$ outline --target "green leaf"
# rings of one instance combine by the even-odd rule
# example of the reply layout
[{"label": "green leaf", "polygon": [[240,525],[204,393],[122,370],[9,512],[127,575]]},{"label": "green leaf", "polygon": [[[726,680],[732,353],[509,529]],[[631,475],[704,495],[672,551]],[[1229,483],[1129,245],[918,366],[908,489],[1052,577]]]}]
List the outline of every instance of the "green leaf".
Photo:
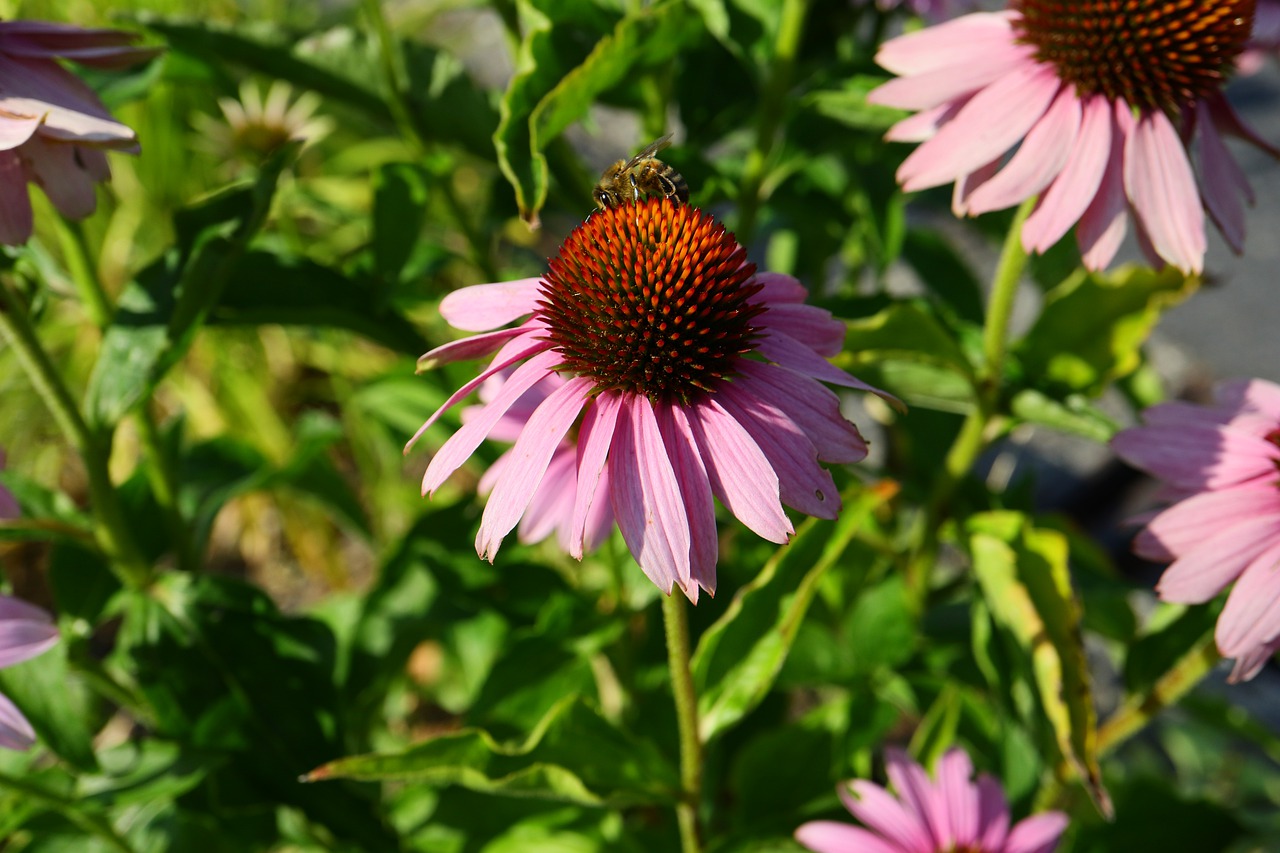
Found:
[{"label": "green leaf", "polygon": [[514,189],[521,216],[535,228],[548,191],[546,147],[571,124],[585,116],[597,97],[638,71],[658,67],[676,57],[699,21],[684,2],[668,0],[638,7],[605,33],[608,24],[597,8],[585,3],[567,4],[550,0],[518,0],[524,37],[517,53],[515,73],[500,103],[500,121],[493,138],[500,168]]},{"label": "green leaf", "polygon": [[1048,292],[1044,309],[1032,328],[1014,349],[1029,384],[1052,396],[1073,392],[1096,396],[1116,379],[1133,372],[1141,363],[1141,348],[1163,312],[1181,302],[1199,287],[1199,279],[1167,266],[1160,271],[1137,267],[1126,267],[1107,273],[1079,272]]},{"label": "green leaf", "polygon": [[1081,394],[1069,394],[1061,402],[1034,389],[1026,389],[1016,393],[1011,402],[1011,410],[1014,416],[1026,422],[1043,425],[1057,430],[1082,436],[1102,444],[1106,444],[1119,428],[1115,421]]},{"label": "green leaf", "polygon": [[653,746],[614,727],[597,712],[575,696],[559,702],[521,743],[500,743],[483,729],[467,729],[426,740],[401,752],[355,756],[324,764],[304,777],[309,781],[343,778],[363,780],[392,780],[434,785],[456,784],[477,791],[508,796],[541,798],[588,806],[658,805],[671,803],[678,785],[675,773]]},{"label": "green leaf", "polygon": [[1011,511],[993,511],[972,516],[965,525],[974,571],[993,618],[1004,628],[1030,660],[1041,708],[1052,730],[1060,752],[1085,785],[1099,810],[1109,815],[1112,809],[1098,766],[1098,738],[1091,683],[1080,630],[1081,608],[1070,582],[1067,538],[1057,531],[1033,527],[1025,516]]},{"label": "green leaf", "polygon": [[69,665],[66,638],[38,657],[0,670],[0,693],[8,697],[26,716],[42,742],[61,758],[80,770],[94,770],[97,766],[92,745],[93,731],[91,724],[93,713],[90,695]]},{"label": "green leaf", "polygon": [[849,127],[882,135],[892,124],[910,114],[902,110],[868,103],[866,97],[871,90],[885,82],[885,78],[866,75],[855,75],[846,79],[842,88],[821,90],[808,93],[800,102],[801,109],[808,109]]},{"label": "green leaf", "polygon": [[[1186,851],[1190,853],[1216,853],[1239,849],[1235,844],[1245,831],[1234,813],[1204,799],[1188,799],[1175,790],[1167,780],[1144,777],[1128,781],[1116,788],[1116,819],[1110,823],[1082,825],[1071,849],[1077,853],[1109,853],[1126,850]],[[1246,844],[1247,849],[1263,849]]]},{"label": "green leaf", "polygon": [[373,210],[373,257],[375,274],[387,282],[397,281],[418,239],[426,213],[427,193],[427,176],[422,168],[405,162],[381,165],[373,174],[374,205]]},{"label": "green leaf", "polygon": [[970,267],[942,235],[936,232],[912,228],[907,230],[902,250],[902,259],[908,263],[931,292],[954,310],[959,319],[981,326],[984,315],[981,286]]},{"label": "green leaf", "polygon": [[81,511],[65,493],[45,487],[12,470],[0,469],[0,488],[7,490],[18,503],[20,515],[13,518],[0,518],[0,541],[51,541],[87,546],[95,545],[91,519]]},{"label": "green leaf", "polygon": [[723,614],[700,638],[691,663],[699,703],[700,737],[706,743],[730,728],[760,703],[773,686],[823,574],[839,561],[856,534],[872,513],[896,494],[896,487],[886,482],[860,491],[853,497],[835,522],[807,521],[786,548],[778,550],[754,580],[740,589]]},{"label": "green leaf", "polygon": [[267,161],[254,184],[225,191],[174,216],[178,245],[144,270],[122,293],[112,324],[107,328],[87,388],[85,406],[87,418],[96,427],[111,427],[132,408],[149,397],[168,369],[182,358],[209,311],[218,303],[251,239],[265,222],[280,175],[297,154],[299,143],[283,146]]}]

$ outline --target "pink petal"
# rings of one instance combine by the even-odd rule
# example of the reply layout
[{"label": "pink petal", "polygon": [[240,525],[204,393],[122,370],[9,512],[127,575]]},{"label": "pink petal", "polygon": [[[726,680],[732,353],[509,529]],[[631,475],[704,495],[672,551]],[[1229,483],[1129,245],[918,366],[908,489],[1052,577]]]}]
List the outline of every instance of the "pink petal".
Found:
[{"label": "pink petal", "polygon": [[1025,74],[1027,66],[1033,62],[1033,50],[1025,46],[1006,41],[992,47],[974,60],[892,79],[867,94],[868,103],[913,110],[927,110],[942,106],[950,101],[981,92],[1009,76]]},{"label": "pink petal", "polygon": [[885,133],[884,140],[892,142],[921,142],[934,136],[940,128],[952,119],[967,102],[968,98],[954,100],[936,107],[918,112],[896,123]]},{"label": "pink petal", "polygon": [[1211,599],[1245,571],[1256,557],[1280,539],[1280,517],[1272,516],[1248,520],[1224,529],[1202,542],[1175,561],[1162,576],[1156,588],[1162,600],[1193,604],[1203,603]]},{"label": "pink petal", "polygon": [[22,147],[20,155],[26,159],[34,182],[38,184],[59,212],[70,219],[82,219],[92,214],[96,208],[96,183],[92,175],[78,163],[78,146],[70,143],[50,141],[38,136]]},{"label": "pink petal", "polygon": [[[467,460],[510,406],[533,385],[542,380],[559,361],[560,355],[548,350],[536,355],[515,370],[492,402],[487,404],[444,443],[429,464],[423,478],[422,495],[431,495],[459,467]],[[425,424],[410,444],[427,428]],[[428,422],[428,426],[438,416],[438,412]]]},{"label": "pink petal", "polygon": [[778,303],[804,303],[808,297],[808,289],[797,279],[788,275],[770,272],[761,272],[756,274],[754,282],[762,286],[760,291],[755,300],[769,304],[771,309]]},{"label": "pink petal", "polygon": [[733,419],[743,426],[760,448],[778,477],[780,497],[783,503],[809,515],[834,520],[841,507],[841,498],[830,473],[818,464],[816,449],[798,424],[784,412],[732,383],[727,383],[716,397]]},{"label": "pink petal", "polygon": [[1185,148],[1170,120],[1161,112],[1151,112],[1140,117],[1126,143],[1124,177],[1125,190],[1155,249],[1161,258],[1185,272],[1201,272],[1206,245],[1202,204]]},{"label": "pink petal", "polygon": [[1201,177],[1199,185],[1205,206],[1227,242],[1238,255],[1243,251],[1245,224],[1244,199],[1250,198],[1251,191],[1246,177],[1220,136],[1207,106],[1202,101],[1197,107],[1197,117],[1200,171]]},{"label": "pink petal", "polygon": [[962,66],[988,55],[990,51],[1014,43],[1014,37],[1008,16],[1001,14],[975,13],[887,41],[879,49],[875,58],[878,64],[897,75],[910,75]]},{"label": "pink petal", "polygon": [[899,168],[897,177],[904,190],[915,191],[945,184],[992,161],[1017,144],[1044,114],[1061,86],[1053,68],[1033,63],[1031,67],[1016,73],[1005,74],[975,95],[953,120],[939,130],[938,134],[918,147]]},{"label": "pink petal", "polygon": [[1076,234],[1084,265],[1091,270],[1102,270],[1112,261],[1123,240],[1128,222],[1128,201],[1124,186],[1125,138],[1132,129],[1133,121],[1126,103],[1117,100],[1111,113],[1110,136],[1110,151],[1106,156],[1104,169],[1096,192],[1080,219]]},{"label": "pink petal", "polygon": [[0,150],[11,150],[28,141],[40,125],[41,119],[40,115],[18,116],[0,114]]},{"label": "pink petal", "polygon": [[576,451],[563,441],[556,449],[520,521],[517,529],[519,542],[526,544],[539,542],[558,530],[560,547],[567,552],[571,517],[576,486]]},{"label": "pink petal", "polygon": [[37,656],[55,645],[59,635],[50,615],[44,610],[19,599],[7,596],[0,596],[0,668],[11,666]]},{"label": "pink petal", "polygon": [[[1089,97],[1083,104],[1079,131],[1065,166],[1043,195],[1024,225],[1022,236],[1024,247],[1031,251],[1044,252],[1056,244],[1083,215],[1098,191],[1112,151],[1112,130],[1111,107],[1105,98]],[[1123,161],[1118,158],[1117,167]],[[1123,149],[1116,147],[1117,154]],[[1067,86],[1063,92],[1071,91]]]},{"label": "pink petal", "polygon": [[979,826],[979,804],[978,789],[972,784],[973,768],[968,756],[962,749],[952,748],[941,758],[936,769],[937,791],[943,803],[943,811],[949,830],[944,837],[944,843],[963,848],[972,847],[978,836]]},{"label": "pink petal", "polygon": [[1225,96],[1219,92],[1214,92],[1205,99],[1217,128],[1221,132],[1247,141],[1265,152],[1274,158],[1280,159],[1280,149],[1273,145],[1266,139],[1260,136],[1241,119]]},{"label": "pink petal", "polygon": [[589,377],[574,377],[551,393],[535,411],[512,449],[510,458],[486,504],[476,542],[477,552],[481,558],[492,562],[504,538],[514,527],[524,513],[545,473],[553,455],[581,411],[595,382]]},{"label": "pink petal", "polygon": [[602,490],[601,479],[615,435],[622,398],[617,392],[608,391],[598,394],[585,411],[578,443],[578,477],[569,538],[570,546],[567,553],[579,560],[583,558],[584,538],[593,505],[608,504],[608,500],[597,500],[598,494],[609,494]]},{"label": "pink petal", "polygon": [[[408,441],[402,451],[406,454],[421,437],[447,410],[481,386],[490,378],[523,359],[532,357],[530,363],[536,360],[547,366],[542,371],[543,376],[549,375],[551,368],[559,364],[560,356],[548,349],[548,344],[543,341],[531,341],[527,338],[513,339],[510,343],[523,342],[523,347],[503,357],[501,353],[483,372],[456,391],[437,409]],[[532,376],[527,388],[540,379]]]},{"label": "pink petal", "polygon": [[1271,483],[1199,493],[1179,502],[1155,516],[1135,540],[1135,551],[1144,558],[1155,561],[1172,559],[1189,552],[1217,534],[1258,517],[1280,518],[1280,494]]},{"label": "pink petal", "polygon": [[934,853],[937,849],[922,818],[909,810],[880,786],[861,780],[849,783],[850,792],[839,788],[840,797],[849,811],[863,823],[896,845],[906,853]]},{"label": "pink petal", "polygon": [[487,331],[503,326],[533,312],[540,294],[541,276],[497,283],[476,285],[453,291],[441,300],[440,313],[452,327],[465,331]]},{"label": "pink petal", "polygon": [[761,340],[757,348],[758,352],[778,365],[831,384],[858,389],[875,394],[900,411],[905,411],[905,406],[894,396],[865,383],[842,370],[836,368],[823,358],[788,336],[780,333],[773,333]]},{"label": "pink petal", "polygon": [[911,760],[901,749],[886,749],[886,772],[896,792],[905,805],[919,817],[927,827],[935,848],[941,849],[947,847],[950,829],[945,812],[945,802],[934,790],[928,775],[923,767]]},{"label": "pink petal", "polygon": [[795,832],[795,839],[805,847],[817,853],[877,853],[902,853],[902,848],[888,842],[882,838],[858,827],[833,821],[813,821],[801,825]]},{"label": "pink petal", "polygon": [[33,214],[28,193],[25,171],[17,154],[11,151],[0,151],[0,244],[11,245],[21,245],[30,238],[33,228]]},{"label": "pink petal", "polygon": [[35,742],[35,733],[30,724],[13,703],[6,697],[0,694],[0,747],[16,750],[25,750],[31,747]]},{"label": "pink petal", "polygon": [[1215,634],[1218,647],[1225,657],[1237,657],[1270,643],[1280,636],[1280,544],[1279,537],[1273,536],[1271,546],[1256,557],[1244,570],[1233,588],[1219,617]]},{"label": "pink petal", "polygon": [[1081,107],[1073,87],[1062,86],[1053,102],[1040,120],[1031,129],[1006,166],[993,178],[974,191],[969,201],[969,212],[974,215],[1010,207],[1041,192],[1064,168],[1073,149],[1082,122]]},{"label": "pink petal", "polygon": [[1051,853],[1056,847],[1068,824],[1067,816],[1059,812],[1046,812],[1026,818],[1014,826],[1008,837],[1003,853]]},{"label": "pink petal", "polygon": [[1237,656],[1233,669],[1228,679],[1229,683],[1237,683],[1252,679],[1280,648],[1280,637],[1268,643],[1250,650]]},{"label": "pink petal", "polygon": [[755,318],[754,323],[761,328],[785,334],[802,343],[823,357],[834,357],[842,351],[845,337],[845,326],[841,322],[834,320],[830,312],[814,306],[797,304],[775,304],[770,305],[768,310]]},{"label": "pink petal", "polygon": [[957,177],[953,188],[952,211],[957,217],[963,217],[970,214],[970,198],[977,190],[993,178],[998,172],[1003,159],[1003,153],[1000,156],[970,172]]},{"label": "pink petal", "polygon": [[1218,383],[1214,390],[1214,398],[1219,405],[1235,410],[1251,408],[1273,418],[1280,424],[1280,385],[1261,379],[1231,380]]},{"label": "pink petal", "polygon": [[779,411],[786,412],[796,424],[803,424],[804,432],[815,447],[822,462],[849,463],[861,461],[868,453],[867,443],[856,427],[841,415],[839,398],[830,390],[813,379],[783,367],[752,361],[744,361],[739,368],[745,380],[750,379],[750,393]]},{"label": "pink petal", "polygon": [[697,448],[695,439],[687,414],[679,404],[667,403],[656,407],[657,422],[678,481],[690,530],[690,578],[692,583],[683,586],[684,592],[692,602],[697,603],[698,586],[714,596],[716,584],[716,567],[718,556],[718,545],[712,491],[708,474]]},{"label": "pink petal", "polygon": [[418,358],[415,372],[421,373],[434,369],[441,365],[461,360],[470,360],[483,357],[493,352],[513,338],[526,334],[528,330],[525,326],[521,326],[471,336],[436,347]]},{"label": "pink petal", "polygon": [[709,477],[712,490],[730,512],[756,534],[771,542],[785,543],[794,532],[780,501],[778,477],[760,448],[738,422],[713,398],[707,397],[690,406],[690,423]]},{"label": "pink petal", "polygon": [[1010,819],[1008,806],[1002,786],[988,775],[982,774],[977,778],[979,848],[983,850],[1003,850],[1007,837]]},{"label": "pink petal", "polygon": [[1203,426],[1194,423],[1183,425],[1156,425],[1124,430],[1111,440],[1112,450],[1132,465],[1185,489],[1219,489],[1275,474],[1275,462],[1280,459],[1280,448],[1258,436],[1225,426]]},{"label": "pink petal", "polygon": [[612,507],[620,530],[634,558],[651,581],[667,595],[677,583],[685,590],[690,582],[690,532],[678,481],[658,428],[652,405],[645,396],[626,393],[623,397],[617,431],[609,464]]}]

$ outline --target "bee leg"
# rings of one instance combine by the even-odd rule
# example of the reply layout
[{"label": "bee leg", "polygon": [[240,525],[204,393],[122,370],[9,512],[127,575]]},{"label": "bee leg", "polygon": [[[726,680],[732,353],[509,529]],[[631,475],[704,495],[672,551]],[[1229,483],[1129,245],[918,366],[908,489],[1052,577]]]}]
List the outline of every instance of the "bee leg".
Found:
[{"label": "bee leg", "polygon": [[637,202],[641,201],[644,195],[636,179],[635,171],[633,170],[627,174],[632,189],[633,197],[633,201]]}]

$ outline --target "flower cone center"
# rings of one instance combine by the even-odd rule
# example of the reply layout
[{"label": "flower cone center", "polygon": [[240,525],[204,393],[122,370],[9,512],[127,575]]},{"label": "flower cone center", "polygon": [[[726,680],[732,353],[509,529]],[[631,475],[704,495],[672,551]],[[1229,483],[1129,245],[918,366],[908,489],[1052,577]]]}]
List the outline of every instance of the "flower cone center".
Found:
[{"label": "flower cone center", "polygon": [[717,220],[696,208],[663,198],[631,203],[595,212],[567,237],[544,277],[538,315],[546,324],[553,348],[563,356],[563,369],[593,378],[601,389],[639,392],[654,401],[675,399],[686,402],[699,392],[713,391],[722,380],[734,374],[737,361],[754,347],[759,333],[750,320],[766,309],[749,301],[762,287],[754,281],[755,266],[746,262],[745,251]]},{"label": "flower cone center", "polygon": [[1112,100],[1120,98],[1139,110],[1161,110],[1173,115],[1221,87],[1243,49],[1253,27],[1256,0],[1014,0],[1013,7],[1022,13],[1015,25],[1023,41],[1036,46],[1038,60],[1056,65],[1061,79],[1074,84],[1079,95],[1102,94]]}]

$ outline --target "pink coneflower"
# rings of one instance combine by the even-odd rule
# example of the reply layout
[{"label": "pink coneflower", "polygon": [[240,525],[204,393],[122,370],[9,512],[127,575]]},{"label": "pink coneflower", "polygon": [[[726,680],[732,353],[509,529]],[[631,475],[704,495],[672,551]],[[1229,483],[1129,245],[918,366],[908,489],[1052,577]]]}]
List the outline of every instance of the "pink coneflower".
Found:
[{"label": "pink coneflower", "polygon": [[841,501],[825,463],[855,462],[866,456],[866,443],[853,425],[840,416],[838,398],[820,382],[876,391],[825,360],[840,351],[844,327],[824,311],[804,304],[805,288],[788,276],[757,272],[734,237],[707,213],[660,198],[596,212],[569,235],[543,277],[466,288],[446,296],[440,311],[458,329],[486,332],[526,316],[516,327],[488,332],[437,348],[423,357],[422,365],[497,353],[486,370],[454,394],[409,442],[410,447],[442,412],[493,377],[511,372],[433,458],[423,479],[423,494],[432,494],[496,429],[515,442],[491,484],[476,544],[479,555],[492,561],[503,539],[526,513],[542,514],[538,532],[559,529],[568,552],[579,559],[610,513],[638,564],[664,593],[677,586],[694,602],[700,588],[714,594],[717,541],[712,496],[759,536],[784,543],[794,531],[782,505],[816,516],[834,519]]},{"label": "pink coneflower", "polygon": [[[0,668],[11,666],[37,656],[50,648],[57,641],[58,633],[49,614],[39,608],[12,597],[0,595]],[[28,749],[35,742],[35,733],[28,721],[11,701],[0,693],[0,747],[18,750]]]},{"label": "pink coneflower", "polygon": [[95,184],[111,177],[105,153],[107,149],[135,153],[140,150],[134,131],[114,120],[93,91],[57,62],[59,58],[98,68],[121,68],[156,55],[156,49],[131,46],[136,36],[110,29],[82,29],[66,25],[31,21],[0,21],[0,244],[23,244],[31,235],[34,222],[26,183],[38,184],[58,210],[69,218],[84,218],[96,209]]},{"label": "pink coneflower", "polygon": [[856,780],[838,789],[843,804],[866,828],[830,821],[804,823],[794,834],[799,843],[819,853],[1052,853],[1068,823],[1065,814],[1049,811],[1022,820],[1010,829],[1010,812],[1000,783],[983,773],[974,783],[972,762],[964,751],[955,747],[939,760],[935,780],[931,780],[925,770],[897,749],[886,752],[887,774],[897,796],[870,781]]},{"label": "pink coneflower", "polygon": [[1192,604],[1207,602],[1235,582],[1217,622],[1216,641],[1221,654],[1236,661],[1232,681],[1251,679],[1280,645],[1280,386],[1263,380],[1224,382],[1215,389],[1215,404],[1206,407],[1176,401],[1151,407],[1144,414],[1145,425],[1121,431],[1112,441],[1112,449],[1129,463],[1166,483],[1166,496],[1174,503],[1151,520],[1134,541],[1136,552],[1153,561],[1172,561],[1156,587],[1163,600]]},{"label": "pink coneflower", "polygon": [[897,179],[908,191],[955,183],[953,207],[958,216],[1002,209],[1040,195],[1021,235],[1026,250],[1044,252],[1074,226],[1085,264],[1092,269],[1103,269],[1119,250],[1131,213],[1143,251],[1185,271],[1201,271],[1206,244],[1204,214],[1206,209],[1232,248],[1241,252],[1244,234],[1244,203],[1253,197],[1243,173],[1223,142],[1224,134],[1244,138],[1277,157],[1280,153],[1246,128],[1220,91],[1251,34],[1254,0],[1061,2],[1021,0],[1002,13],[977,13],[886,42],[877,56],[879,63],[900,76],[870,93],[872,102],[920,111],[891,128],[887,139],[924,142],[901,165]]}]

